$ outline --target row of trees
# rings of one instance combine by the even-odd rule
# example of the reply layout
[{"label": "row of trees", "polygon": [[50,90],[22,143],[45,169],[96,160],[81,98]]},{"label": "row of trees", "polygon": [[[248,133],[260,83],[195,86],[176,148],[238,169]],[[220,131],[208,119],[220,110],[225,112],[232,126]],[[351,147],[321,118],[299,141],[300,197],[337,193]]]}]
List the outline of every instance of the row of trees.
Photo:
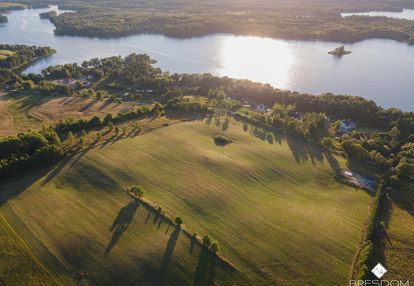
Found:
[{"label": "row of trees", "polygon": [[208,102],[205,98],[201,97],[195,98],[197,97],[185,97],[179,96],[181,97],[175,97],[169,100],[168,101],[166,105],[166,109],[180,111],[188,113],[192,113],[203,114],[207,113],[209,110],[208,106]]},{"label": "row of trees", "polygon": [[72,118],[63,120],[56,125],[55,130],[60,133],[68,132],[72,132],[95,128],[103,127],[109,125],[109,124],[125,122],[125,121],[138,118],[145,116],[155,115],[160,113],[163,109],[162,105],[156,103],[151,106],[146,105],[144,106],[137,107],[133,110],[124,113],[120,113],[114,116],[110,112],[103,118],[96,116],[89,119],[80,119],[76,120]]}]

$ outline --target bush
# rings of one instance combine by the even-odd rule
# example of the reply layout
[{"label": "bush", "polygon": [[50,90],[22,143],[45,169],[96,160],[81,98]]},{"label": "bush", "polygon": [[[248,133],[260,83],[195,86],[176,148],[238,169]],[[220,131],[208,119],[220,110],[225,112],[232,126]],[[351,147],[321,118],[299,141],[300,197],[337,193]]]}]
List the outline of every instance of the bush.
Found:
[{"label": "bush", "polygon": [[211,245],[210,250],[211,248],[211,251],[215,253],[218,252],[219,248],[218,242],[214,241]]},{"label": "bush", "polygon": [[224,146],[229,144],[233,142],[232,141],[224,137],[224,136],[219,135],[214,137],[215,144],[218,146]]},{"label": "bush", "polygon": [[142,187],[138,185],[134,185],[130,187],[129,186],[128,191],[137,196],[140,198],[142,198],[144,195],[144,191],[143,187]]},{"label": "bush", "polygon": [[182,218],[179,216],[177,216],[174,221],[175,222],[177,226],[181,226],[181,225],[183,222]]},{"label": "bush", "polygon": [[209,248],[212,242],[212,240],[210,236],[209,235],[205,235],[207,236],[204,236],[202,241],[204,246],[208,248]]}]

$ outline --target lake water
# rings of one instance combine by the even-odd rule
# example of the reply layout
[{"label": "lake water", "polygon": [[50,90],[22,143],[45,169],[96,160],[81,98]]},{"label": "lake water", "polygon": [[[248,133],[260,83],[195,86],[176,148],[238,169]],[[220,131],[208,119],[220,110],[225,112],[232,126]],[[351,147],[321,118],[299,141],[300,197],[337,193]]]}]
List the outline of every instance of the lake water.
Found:
[{"label": "lake water", "polygon": [[37,9],[17,11],[8,14],[9,22],[0,26],[0,43],[8,43],[49,46],[57,50],[56,54],[29,67],[25,72],[39,72],[47,66],[72,62],[80,63],[87,59],[117,55],[126,55],[132,53],[146,53],[158,61],[157,65],[163,69],[179,73],[200,73],[209,72],[216,75],[243,78],[266,83],[278,88],[318,94],[329,92],[337,94],[346,94],[359,95],[373,100],[385,107],[395,106],[405,110],[414,111],[414,47],[391,40],[368,40],[346,46],[352,53],[339,59],[326,53],[342,44],[333,42],[305,41],[292,41],[246,36],[216,35],[187,39],[177,39],[156,35],[139,35],[115,39],[107,39],[61,36],[53,35],[54,25],[47,20],[39,18],[38,14],[51,9]]},{"label": "lake water", "polygon": [[368,12],[348,13],[341,13],[342,17],[353,16],[353,15],[360,16],[382,16],[396,18],[403,19],[414,20],[414,9],[403,9],[403,11],[401,12],[384,12],[374,11]]}]

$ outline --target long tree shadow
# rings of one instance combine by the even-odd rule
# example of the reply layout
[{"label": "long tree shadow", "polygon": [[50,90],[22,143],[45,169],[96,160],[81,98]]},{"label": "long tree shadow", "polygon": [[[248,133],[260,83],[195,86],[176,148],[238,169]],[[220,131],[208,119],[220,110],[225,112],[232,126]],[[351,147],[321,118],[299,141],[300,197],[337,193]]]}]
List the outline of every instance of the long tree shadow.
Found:
[{"label": "long tree shadow", "polygon": [[0,206],[6,202],[10,199],[16,197],[23,192],[32,185],[34,184],[49,172],[53,170],[53,167],[49,167],[33,172],[27,172],[20,174],[15,178],[6,180],[0,183]]},{"label": "long tree shadow", "polygon": [[339,163],[335,157],[329,151],[325,151],[324,154],[325,157],[331,168],[337,177],[340,176],[341,170]]},{"label": "long tree shadow", "polygon": [[97,103],[100,101],[97,100],[92,100],[92,101],[88,103],[79,109],[79,112],[84,112],[91,108],[92,107]]},{"label": "long tree shadow", "polygon": [[215,284],[216,268],[217,259],[215,254],[212,253],[204,247],[201,247],[196,268],[195,274],[193,282],[193,286],[212,286]]},{"label": "long tree shadow", "polygon": [[299,138],[295,138],[291,136],[286,136],[286,141],[295,159],[298,164],[305,163],[310,160],[314,166],[318,162],[323,163],[324,158],[323,154],[323,150],[321,147],[307,141]]},{"label": "long tree shadow", "polygon": [[414,217],[414,193],[412,190],[414,186],[413,184],[403,184],[398,188],[396,188],[391,192],[390,196],[392,200],[392,202],[398,206],[399,208],[403,209],[409,213],[410,215]]},{"label": "long tree shadow", "polygon": [[138,201],[134,199],[127,205],[120,210],[110,229],[111,232],[113,232],[112,237],[105,251],[105,255],[107,255],[117,243],[132,221],[137,210],[140,204],[139,201]]},{"label": "long tree shadow", "polygon": [[170,236],[167,245],[161,265],[159,272],[158,278],[156,279],[155,280],[154,286],[157,286],[168,285],[167,279],[168,277],[168,269],[171,262],[172,256],[179,236],[181,231],[181,227],[176,227],[174,231]]},{"label": "long tree shadow", "polygon": [[[392,206],[392,202],[388,194],[383,194],[381,201],[379,205],[378,213],[378,217],[376,220],[376,224],[373,232],[372,237],[373,248],[372,253],[368,259],[368,268],[371,269],[379,262],[387,267],[385,252],[388,243],[391,245],[391,242],[387,232],[391,217]],[[373,274],[369,272],[368,280],[375,280],[376,278]]]},{"label": "long tree shadow", "polygon": [[42,182],[41,185],[41,187],[45,186],[48,183],[60,173],[64,168],[73,158],[74,157],[69,156],[68,157],[59,162],[55,167],[53,167],[51,171]]}]

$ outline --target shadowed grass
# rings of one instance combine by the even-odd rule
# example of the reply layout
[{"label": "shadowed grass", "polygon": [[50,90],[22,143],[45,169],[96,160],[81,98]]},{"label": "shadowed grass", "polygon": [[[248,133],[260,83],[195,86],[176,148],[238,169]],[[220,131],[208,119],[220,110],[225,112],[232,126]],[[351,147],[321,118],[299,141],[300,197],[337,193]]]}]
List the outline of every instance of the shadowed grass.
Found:
[{"label": "shadowed grass", "polygon": [[[78,178],[92,176],[101,177],[105,174],[96,171],[86,174],[75,170],[68,161],[55,176],[42,185],[48,174],[39,173],[2,184],[0,188],[0,193],[4,196],[0,209],[0,256],[7,258],[7,263],[0,264],[0,270],[2,285],[71,285],[75,282],[84,285],[155,285],[157,277],[161,275],[168,285],[192,285],[200,251],[198,247],[193,253],[189,253],[191,242],[187,237],[174,235],[174,228],[165,222],[145,223],[146,218],[151,215],[150,211],[133,200],[116,184],[109,184],[105,191],[95,185],[96,180],[85,180],[80,187],[66,180],[66,174],[76,175]],[[237,280],[232,273],[217,267],[217,280],[223,285]],[[79,280],[78,272],[86,273],[86,278]],[[173,233],[174,247],[169,242]]]},{"label": "shadowed grass", "polygon": [[387,231],[387,238],[385,244],[385,260],[388,271],[385,277],[388,280],[407,280],[414,281],[414,242],[413,238],[414,230],[414,185],[406,184],[399,188],[393,191],[391,196],[392,202],[391,219]]}]

